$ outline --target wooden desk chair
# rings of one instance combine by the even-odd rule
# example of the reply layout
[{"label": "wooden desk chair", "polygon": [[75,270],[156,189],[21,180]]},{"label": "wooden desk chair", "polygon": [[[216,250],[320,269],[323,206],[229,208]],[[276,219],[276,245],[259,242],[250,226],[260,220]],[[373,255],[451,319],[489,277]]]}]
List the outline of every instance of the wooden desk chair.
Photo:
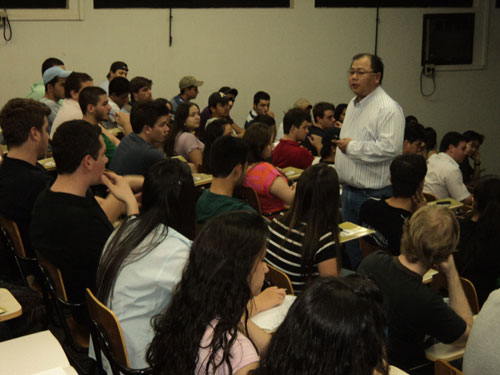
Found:
[{"label": "wooden desk chair", "polygon": [[429,193],[423,192],[423,195],[427,202],[432,202],[437,200],[437,197],[431,193]]},{"label": "wooden desk chair", "polygon": [[[27,257],[24,246],[17,224],[13,221],[1,216],[0,217],[0,236],[1,240],[5,245],[5,247],[14,263],[16,264],[17,271],[21,279],[26,287],[30,287],[29,277],[29,273],[35,273],[38,262],[36,258]],[[33,287],[32,289],[37,290]]]},{"label": "wooden desk chair", "polygon": [[65,337],[65,343],[70,345],[77,352],[88,353],[89,339],[90,333],[88,328],[76,320],[73,315],[74,313],[86,314],[86,307],[80,303],[70,303],[68,300],[62,275],[59,269],[37,252],[37,256],[39,261],[39,270],[40,276],[43,280],[44,292],[46,299],[47,308],[55,311],[58,318],[58,322],[62,326]]},{"label": "wooden desk chair", "polygon": [[120,324],[115,314],[95,297],[88,287],[86,290],[86,298],[88,310],[91,320],[92,325],[91,332],[96,356],[101,374],[105,373],[103,369],[101,350],[109,362],[112,370],[113,375],[126,374],[152,374],[152,368],[138,369],[131,369],[125,342]]},{"label": "wooden desk chair", "polygon": [[[477,293],[474,286],[472,282],[466,278],[460,277],[461,282],[465,295],[467,299],[472,312],[475,315],[479,313],[479,305],[478,300]],[[445,276],[440,273],[434,276],[432,282],[430,283],[430,287],[438,291],[445,289],[447,289],[447,284]]]},{"label": "wooden desk chair", "polygon": [[272,285],[280,288],[284,288],[286,290],[286,294],[294,295],[293,286],[287,274],[266,262],[267,267],[268,266],[269,271],[264,278],[269,281]]},{"label": "wooden desk chair", "polygon": [[233,195],[234,197],[244,201],[250,205],[253,209],[260,214],[262,213],[260,202],[257,194],[253,188],[246,186],[240,185],[234,188]]},{"label": "wooden desk chair", "polygon": [[434,375],[464,375],[464,373],[453,366],[449,363],[445,361],[441,360],[438,360],[434,362]]}]

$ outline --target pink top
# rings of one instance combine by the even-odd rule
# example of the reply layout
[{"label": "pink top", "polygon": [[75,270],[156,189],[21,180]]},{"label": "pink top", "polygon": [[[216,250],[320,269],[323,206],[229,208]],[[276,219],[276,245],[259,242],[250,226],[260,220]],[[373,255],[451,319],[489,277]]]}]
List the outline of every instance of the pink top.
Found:
[{"label": "pink top", "polygon": [[187,132],[183,132],[178,134],[175,140],[174,149],[174,154],[183,156],[188,162],[192,162],[188,154],[197,149],[203,152],[204,145],[194,134]]},{"label": "pink top", "polygon": [[261,162],[252,167],[251,169],[247,170],[244,185],[253,188],[258,195],[263,215],[279,211],[284,209],[284,204],[281,199],[271,194],[270,188],[275,179],[280,176],[287,180],[272,164],[265,162]]},{"label": "pink top", "polygon": [[[230,350],[231,357],[230,361],[233,374],[252,363],[259,361],[259,356],[255,348],[249,339],[239,332],[237,332],[237,338]],[[213,327],[217,324],[217,320],[215,318],[209,325],[206,330],[200,344],[199,354],[199,358],[196,366],[195,375],[204,375],[206,370],[206,362],[211,353],[208,347],[213,337]],[[229,370],[227,364],[224,363],[214,374],[213,371],[209,371],[210,374],[219,375],[224,375],[229,374]],[[222,355],[217,355],[216,361],[220,361]]]}]

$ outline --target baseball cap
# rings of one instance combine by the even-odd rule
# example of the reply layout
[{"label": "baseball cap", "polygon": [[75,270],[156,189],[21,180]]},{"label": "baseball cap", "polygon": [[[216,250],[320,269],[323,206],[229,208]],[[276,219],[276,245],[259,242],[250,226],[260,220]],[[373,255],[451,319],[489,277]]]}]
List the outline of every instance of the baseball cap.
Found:
[{"label": "baseball cap", "polygon": [[215,92],[210,95],[208,102],[209,107],[216,107],[217,104],[221,104],[224,105],[230,102],[230,97],[221,92]]},{"label": "baseball cap", "polygon": [[179,82],[179,86],[180,90],[193,86],[202,86],[204,82],[202,81],[198,81],[195,77],[191,76],[183,76]]},{"label": "baseball cap", "polygon": [[113,62],[110,68],[110,71],[115,72],[118,70],[124,70],[128,72],[128,67],[126,63],[121,61],[115,61],[117,62]]},{"label": "baseball cap", "polygon": [[232,94],[236,99],[236,97],[238,94],[238,90],[235,88],[233,88],[226,86],[222,87],[217,91],[223,93],[227,95],[228,94]]},{"label": "baseball cap", "polygon": [[64,70],[63,69],[57,66],[53,66],[45,71],[43,74],[43,78],[44,84],[46,84],[51,81],[55,78],[58,77],[62,78],[66,78],[73,72]]}]

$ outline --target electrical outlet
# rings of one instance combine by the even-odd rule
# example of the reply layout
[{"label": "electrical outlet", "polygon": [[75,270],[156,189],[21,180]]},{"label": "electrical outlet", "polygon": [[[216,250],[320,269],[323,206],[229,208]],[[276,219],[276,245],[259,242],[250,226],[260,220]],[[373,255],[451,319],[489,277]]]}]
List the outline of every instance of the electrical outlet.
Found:
[{"label": "electrical outlet", "polygon": [[425,64],[424,67],[424,74],[426,77],[430,77],[434,75],[435,69],[435,65],[433,64]]},{"label": "electrical outlet", "polygon": [[7,17],[7,13],[5,9],[0,9],[0,18],[2,18]]}]

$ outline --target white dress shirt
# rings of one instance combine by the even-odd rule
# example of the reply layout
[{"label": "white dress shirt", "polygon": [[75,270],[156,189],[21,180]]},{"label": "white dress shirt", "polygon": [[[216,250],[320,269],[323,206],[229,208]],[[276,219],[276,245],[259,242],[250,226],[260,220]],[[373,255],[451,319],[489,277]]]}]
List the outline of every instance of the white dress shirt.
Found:
[{"label": "white dress shirt", "polygon": [[446,153],[442,152],[433,155],[428,159],[427,164],[428,169],[425,179],[423,192],[434,194],[438,199],[451,198],[461,201],[469,197],[470,194],[463,182],[463,177],[458,164],[455,160]]},{"label": "white dress shirt", "polygon": [[390,173],[389,168],[393,159],[402,152],[405,122],[403,111],[400,105],[396,102],[379,86],[371,93],[360,101],[355,96],[348,105],[344,122],[340,134],[340,138],[353,138],[348,145],[345,153],[338,150],[336,154],[335,165],[339,176],[340,182],[358,188],[379,189],[390,185]]}]

